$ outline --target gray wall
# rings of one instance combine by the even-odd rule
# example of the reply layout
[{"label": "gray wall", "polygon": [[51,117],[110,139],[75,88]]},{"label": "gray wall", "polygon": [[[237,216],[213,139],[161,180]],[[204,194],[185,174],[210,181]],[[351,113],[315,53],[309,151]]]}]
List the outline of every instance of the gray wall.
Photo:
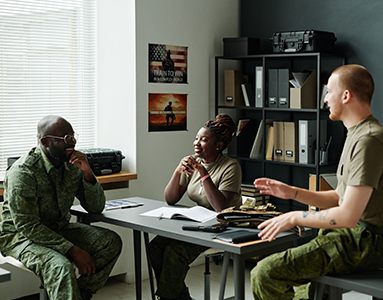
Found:
[{"label": "gray wall", "polygon": [[[120,149],[126,157],[123,161],[123,170],[138,173],[138,180],[130,181],[128,188],[107,191],[107,200],[136,196],[146,197],[163,201],[163,191],[180,159],[185,156],[193,153],[192,143],[198,130],[206,120],[212,117],[212,105],[214,97],[214,57],[222,54],[222,37],[239,35],[239,0],[163,0],[159,1],[147,0],[97,0],[97,147]],[[160,84],[148,83],[148,43],[157,43],[184,46],[188,46],[188,84]],[[188,131],[166,132],[148,132],[148,93],[188,93],[187,122]],[[127,272],[119,278],[130,283],[134,280],[132,230],[113,227],[124,239],[124,251],[113,272],[119,274]],[[190,200],[184,198],[185,204],[191,204]],[[143,278],[148,277],[144,270]]]},{"label": "gray wall", "polygon": [[371,73],[375,81],[375,93],[372,104],[372,112],[383,123],[383,88],[381,84],[383,80],[383,65],[381,56],[383,52],[383,40],[382,36],[383,20],[381,16],[383,11],[383,0],[370,0],[366,1],[356,0],[290,0],[286,1],[278,0],[241,0],[241,36],[257,37],[261,39],[261,48],[264,53],[272,52],[272,44],[269,39],[274,32],[313,29],[317,30],[334,32],[337,38],[336,51],[345,55],[348,63],[360,64],[366,67]]},{"label": "gray wall", "polygon": [[[136,0],[136,115],[137,169],[139,179],[131,183],[130,190],[131,194],[163,201],[163,192],[177,165],[184,156],[193,154],[193,141],[198,130],[207,120],[212,118],[211,105],[214,94],[214,57],[222,54],[223,43],[221,39],[225,36],[239,36],[239,0],[163,0],[159,1],[147,0]],[[156,43],[183,46],[188,46],[188,84],[170,84],[148,83],[148,43]],[[175,93],[188,94],[187,103],[187,131],[161,132],[148,132],[148,93]],[[183,197],[184,204],[191,204],[187,197]]]}]

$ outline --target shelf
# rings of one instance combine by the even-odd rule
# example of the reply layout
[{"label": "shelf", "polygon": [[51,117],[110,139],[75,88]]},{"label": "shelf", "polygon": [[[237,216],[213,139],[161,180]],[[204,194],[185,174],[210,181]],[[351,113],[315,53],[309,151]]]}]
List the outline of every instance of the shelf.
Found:
[{"label": "shelf", "polygon": [[[231,155],[227,155],[234,159],[244,161],[248,161],[261,163],[263,162],[267,164],[271,164],[286,165],[298,167],[309,168],[315,168],[318,166],[317,165],[313,163],[309,164],[301,164],[297,162],[292,162],[280,161],[261,159],[253,159],[245,156]],[[324,165],[322,163],[319,167],[336,166],[337,162],[333,161],[335,162],[330,162]]]},{"label": "shelf", "polygon": [[100,183],[100,184],[113,183],[126,181],[133,180],[137,179],[138,177],[136,173],[130,173],[122,171],[121,172],[113,174],[97,176],[96,177]]},{"label": "shelf", "polygon": [[[326,82],[332,71],[338,67],[345,64],[345,57],[337,53],[309,52],[297,52],[293,53],[277,53],[231,56],[215,56],[215,113],[223,112],[231,114],[236,121],[243,119],[255,120],[254,128],[246,132],[247,136],[236,140],[228,152],[230,157],[239,161],[242,169],[242,182],[252,182],[256,178],[265,176],[277,179],[290,185],[308,188],[308,179],[310,174],[318,175],[324,172],[336,172],[337,164],[342,150],[346,132],[338,122],[329,122],[329,108],[322,108],[323,104],[321,95],[322,87]],[[314,138],[311,142],[313,143],[307,151],[314,151],[311,149],[318,149],[333,135],[329,163],[324,165],[317,163],[307,163],[265,160],[265,154],[267,150],[267,129],[264,125],[262,137],[262,159],[251,159],[247,153],[251,152],[254,145],[261,120],[265,121],[295,122],[297,123],[301,120],[314,120],[316,125],[315,134],[318,138]],[[281,108],[267,107],[270,80],[275,80],[273,77],[269,78],[269,69],[288,69],[293,72],[301,72],[305,70],[316,70],[316,83],[315,106],[312,102],[309,107],[317,108]],[[235,106],[225,106],[225,81],[224,70],[238,69],[242,74],[246,75],[253,88],[258,84],[262,90],[261,97],[263,107]],[[276,204],[291,209],[297,208],[297,203],[282,201],[275,199]],[[257,82],[257,67],[262,67],[261,82]],[[322,121],[327,121],[326,131],[324,131]],[[295,145],[295,155],[299,155],[300,151]],[[295,131],[295,137],[299,139],[299,133]],[[326,137],[321,133],[326,132]]]},{"label": "shelf", "polygon": [[287,58],[292,57],[290,58],[309,57],[318,57],[320,56],[330,58],[332,57],[337,58],[343,58],[343,55],[342,55],[335,53],[312,52],[296,52],[294,53],[283,53],[261,54],[250,55],[232,56],[218,56],[215,58],[219,59],[238,60],[238,59],[242,60],[251,59],[275,58]]},{"label": "shelf", "polygon": [[[228,106],[220,105],[216,107],[219,109],[226,109],[245,110],[255,110],[262,111],[260,110],[279,112],[295,112],[316,113],[317,111],[317,109],[295,109],[287,108],[283,109],[279,108],[259,107],[239,106]],[[320,109],[320,111],[328,111],[328,109],[324,108],[325,109]]]},{"label": "shelf", "polygon": [[[132,173],[121,171],[121,172],[113,174],[98,176],[96,176],[96,177],[100,183],[101,184],[106,184],[122,182],[128,182],[128,181],[137,179],[138,177],[136,173]],[[0,188],[0,196],[3,196],[4,190],[3,188]]]}]

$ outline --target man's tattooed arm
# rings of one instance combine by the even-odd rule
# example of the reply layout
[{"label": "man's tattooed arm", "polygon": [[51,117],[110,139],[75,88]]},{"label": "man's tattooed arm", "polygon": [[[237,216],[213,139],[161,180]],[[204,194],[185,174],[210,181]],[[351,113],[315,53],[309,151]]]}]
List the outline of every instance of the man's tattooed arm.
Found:
[{"label": "man's tattooed arm", "polygon": [[[322,211],[304,211],[303,214],[303,218],[305,218],[310,214],[314,215],[318,215],[318,218],[321,220],[326,220],[326,217],[329,212],[329,210],[326,210]],[[336,225],[337,224],[335,219],[331,219],[333,220],[330,220],[330,224],[332,225]]]}]

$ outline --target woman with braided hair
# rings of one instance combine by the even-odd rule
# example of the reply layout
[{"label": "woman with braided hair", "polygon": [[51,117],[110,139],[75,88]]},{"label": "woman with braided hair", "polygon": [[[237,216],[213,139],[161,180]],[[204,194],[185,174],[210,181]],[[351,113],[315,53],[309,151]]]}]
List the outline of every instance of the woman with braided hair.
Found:
[{"label": "woman with braided hair", "polygon": [[[237,161],[222,154],[223,150],[227,148],[231,141],[232,137],[236,132],[236,125],[229,114],[219,114],[214,121],[208,121],[198,132],[194,141],[194,155],[182,158],[173,175],[165,189],[164,196],[167,204],[172,205],[176,204],[186,192],[189,198],[197,204],[218,212],[228,207],[233,206],[239,207],[241,203],[241,182],[242,178],[241,167]],[[156,293],[160,300],[191,300],[190,294],[184,282],[189,266],[207,247],[174,240],[168,238],[157,236],[150,242],[148,254],[157,279],[157,289]]]}]

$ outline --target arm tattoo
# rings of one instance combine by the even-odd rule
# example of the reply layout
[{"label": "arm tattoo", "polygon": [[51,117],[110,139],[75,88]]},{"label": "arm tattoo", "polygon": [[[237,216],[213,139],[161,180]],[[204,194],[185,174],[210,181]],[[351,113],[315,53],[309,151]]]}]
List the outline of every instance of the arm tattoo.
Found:
[{"label": "arm tattoo", "polygon": [[303,218],[305,218],[310,214],[316,214],[316,211],[303,211]]},{"label": "arm tattoo", "polygon": [[[303,211],[303,218],[305,218],[310,214],[315,215],[317,214],[320,220],[326,220],[326,216],[329,212],[329,210],[326,210],[322,211]],[[329,223],[334,226],[338,224],[337,223],[335,219],[331,219]]]}]

